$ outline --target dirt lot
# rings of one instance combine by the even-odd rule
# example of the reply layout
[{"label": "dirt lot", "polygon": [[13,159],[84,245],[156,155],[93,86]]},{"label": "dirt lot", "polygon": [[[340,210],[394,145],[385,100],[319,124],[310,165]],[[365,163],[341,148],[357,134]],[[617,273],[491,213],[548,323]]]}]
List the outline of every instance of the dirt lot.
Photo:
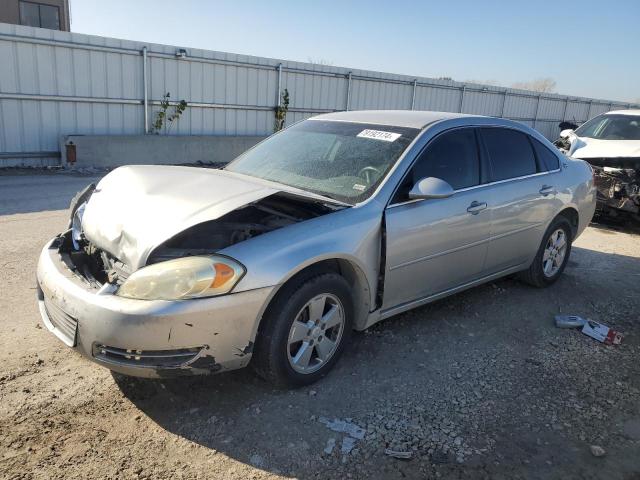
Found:
[{"label": "dirt lot", "polygon": [[[59,175],[0,175],[0,264],[3,282],[0,301],[0,477],[5,478],[602,478],[640,479],[640,235],[599,226],[590,227],[575,245],[566,273],[554,287],[537,291],[510,278],[483,286],[389,320],[355,336],[355,342],[329,377],[312,387],[293,391],[274,390],[245,370],[206,378],[167,381],[145,381],[114,376],[68,349],[42,326],[35,301],[34,272],[39,248],[66,224],[68,199],[93,178]],[[626,334],[622,346],[606,347],[576,331],[555,329],[552,316],[559,313],[573,313],[605,322]],[[411,460],[396,459],[384,454],[386,448],[411,453]],[[603,448],[606,455],[597,458],[590,449],[594,444]]]}]

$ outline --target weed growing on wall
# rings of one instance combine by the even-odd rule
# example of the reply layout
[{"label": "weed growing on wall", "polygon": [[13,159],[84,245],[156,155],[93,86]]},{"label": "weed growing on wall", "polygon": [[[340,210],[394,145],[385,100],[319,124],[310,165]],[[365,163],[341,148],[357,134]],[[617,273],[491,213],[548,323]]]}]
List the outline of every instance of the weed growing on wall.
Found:
[{"label": "weed growing on wall", "polygon": [[274,132],[278,132],[284,128],[284,126],[289,105],[289,94],[288,89],[285,88],[281,93],[281,101],[279,106],[275,110],[275,121]]},{"label": "weed growing on wall", "polygon": [[188,105],[185,100],[181,100],[177,103],[172,105],[170,99],[170,94],[168,91],[163,97],[160,103],[160,109],[155,114],[155,118],[152,127],[152,132],[156,134],[162,133],[166,135],[170,132],[174,122],[177,123],[183,113],[186,109]]}]

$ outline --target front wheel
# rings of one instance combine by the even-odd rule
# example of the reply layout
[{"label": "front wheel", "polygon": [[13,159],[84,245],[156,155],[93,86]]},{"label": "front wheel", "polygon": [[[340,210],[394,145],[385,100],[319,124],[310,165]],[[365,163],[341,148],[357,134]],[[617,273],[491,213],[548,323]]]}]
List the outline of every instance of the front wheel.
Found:
[{"label": "front wheel", "polygon": [[323,273],[294,284],[285,285],[268,309],[258,334],[252,364],[256,372],[265,379],[278,385],[299,386],[311,384],[327,374],[344,350],[350,338],[352,329],[353,306],[350,288],[346,280],[336,273]]},{"label": "front wheel", "polygon": [[564,271],[570,255],[572,240],[572,229],[568,220],[564,216],[559,216],[553,220],[551,224],[546,231],[536,256],[528,270],[521,272],[520,276],[523,281],[537,287],[545,287],[554,283]]}]

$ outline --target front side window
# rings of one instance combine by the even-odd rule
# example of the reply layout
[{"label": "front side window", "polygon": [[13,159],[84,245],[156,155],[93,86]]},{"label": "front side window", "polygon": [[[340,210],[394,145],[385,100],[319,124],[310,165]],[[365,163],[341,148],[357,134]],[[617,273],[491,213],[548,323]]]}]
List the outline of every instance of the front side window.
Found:
[{"label": "front side window", "polygon": [[25,1],[20,1],[20,17],[22,25],[60,30],[59,8],[55,6]]},{"label": "front side window", "polygon": [[226,166],[226,170],[264,179],[305,190],[352,204],[360,202],[372,195],[376,188],[419,132],[418,129],[337,121],[307,120],[291,127],[269,138],[243,154]]},{"label": "front side window", "polygon": [[494,182],[533,174],[537,172],[536,160],[530,143],[527,137],[524,133],[514,130],[502,128],[482,128],[480,131],[491,161]]},{"label": "front side window", "polygon": [[393,203],[401,202],[408,200],[408,194],[411,188],[420,180],[427,177],[434,177],[446,181],[456,190],[478,185],[480,181],[480,163],[475,133],[472,128],[463,128],[444,133],[434,139],[419,156],[411,169],[402,182],[394,198]]},{"label": "front side window", "polygon": [[596,117],[590,120],[577,129],[575,133],[580,137],[584,137],[605,140],[640,140],[640,116],[619,114],[604,114]]}]

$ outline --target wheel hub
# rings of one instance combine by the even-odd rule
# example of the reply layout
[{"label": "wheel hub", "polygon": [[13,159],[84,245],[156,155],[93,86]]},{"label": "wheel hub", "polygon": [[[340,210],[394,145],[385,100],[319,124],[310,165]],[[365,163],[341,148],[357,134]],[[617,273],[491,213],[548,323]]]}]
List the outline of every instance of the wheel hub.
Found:
[{"label": "wheel hub", "polygon": [[313,328],[310,335],[311,339],[317,340],[322,334],[323,333],[323,329],[321,327],[317,326],[314,328]]},{"label": "wheel hub", "polygon": [[319,295],[311,299],[300,311],[293,322],[289,334],[287,349],[288,360],[292,368],[300,373],[312,373],[320,369],[333,355],[338,348],[342,337],[345,320],[345,311],[340,301],[336,296],[327,293]]}]

